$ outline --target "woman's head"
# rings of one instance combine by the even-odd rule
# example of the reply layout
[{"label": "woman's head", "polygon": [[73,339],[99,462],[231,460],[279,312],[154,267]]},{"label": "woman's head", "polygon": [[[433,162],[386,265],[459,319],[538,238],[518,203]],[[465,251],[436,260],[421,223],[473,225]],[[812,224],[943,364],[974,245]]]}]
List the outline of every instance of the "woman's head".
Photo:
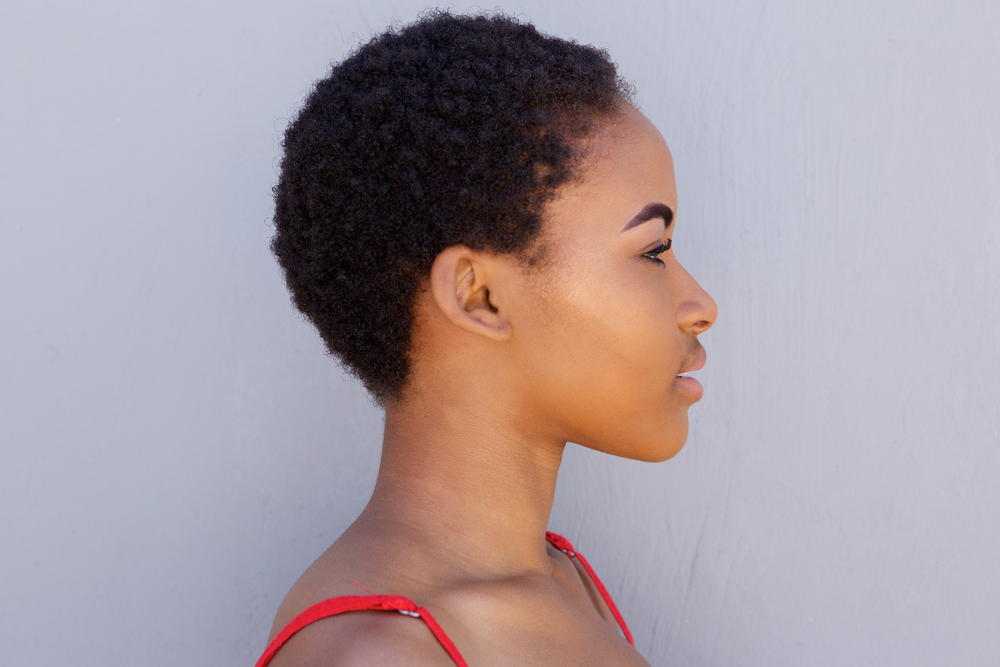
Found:
[{"label": "woman's head", "polygon": [[544,35],[508,16],[455,16],[437,11],[404,28],[386,32],[359,48],[319,82],[286,132],[280,178],[275,190],[275,235],[272,244],[297,307],[315,324],[328,348],[382,402],[399,397],[410,376],[415,297],[426,282],[435,258],[447,247],[459,245],[480,251],[513,256],[526,265],[546,260],[540,240],[544,206],[579,173],[585,138],[606,122],[621,115],[631,95],[604,51]]},{"label": "woman's head", "polygon": [[[718,314],[715,302],[679,264],[673,250],[678,202],[672,156],[662,135],[646,117],[632,107],[624,107],[618,118],[600,127],[588,139],[577,179],[562,186],[544,210],[547,263],[541,276],[521,269],[504,257],[494,257],[458,248],[446,250],[432,268],[431,286],[437,306],[451,322],[501,343],[483,346],[466,360],[483,359],[486,372],[517,400],[507,417],[529,436],[544,434],[558,442],[570,441],[612,454],[640,460],[666,460],[678,452],[687,438],[687,410],[702,396],[701,384],[684,374],[701,368],[707,356],[696,337],[712,326]],[[463,255],[477,277],[459,281],[450,276],[467,274],[444,265]],[[463,309],[455,308],[449,287],[458,283]],[[478,299],[468,293],[477,281],[483,287]],[[453,337],[448,349],[462,348],[462,341]],[[439,326],[442,338],[450,329]],[[487,326],[475,327],[472,318]]]}]

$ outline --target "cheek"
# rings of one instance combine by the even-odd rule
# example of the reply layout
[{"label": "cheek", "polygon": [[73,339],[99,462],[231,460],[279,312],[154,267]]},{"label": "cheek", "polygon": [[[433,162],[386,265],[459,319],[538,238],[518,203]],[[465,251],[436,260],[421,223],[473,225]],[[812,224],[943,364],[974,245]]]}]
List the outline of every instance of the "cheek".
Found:
[{"label": "cheek", "polygon": [[[658,372],[670,350],[671,342],[668,327],[670,308],[659,280],[643,271],[622,271],[617,274],[608,271],[592,274],[571,284],[563,293],[559,305],[568,329],[569,341],[581,347],[593,369],[606,368],[610,373],[624,364],[631,372],[631,377]],[[623,373],[622,380],[627,382],[630,378]]]},{"label": "cheek", "polygon": [[532,356],[539,392],[536,400],[551,401],[554,394],[579,419],[582,413],[604,421],[660,413],[671,390],[677,369],[676,324],[671,328],[672,306],[661,281],[644,267],[626,266],[621,270],[565,272],[541,294],[537,312],[542,313],[530,334],[532,341],[528,349]]}]

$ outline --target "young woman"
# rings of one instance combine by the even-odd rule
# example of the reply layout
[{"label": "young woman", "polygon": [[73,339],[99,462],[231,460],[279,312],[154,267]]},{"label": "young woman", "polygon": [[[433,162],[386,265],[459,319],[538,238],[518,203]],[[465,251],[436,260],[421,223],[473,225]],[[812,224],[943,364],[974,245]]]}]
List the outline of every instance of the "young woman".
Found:
[{"label": "young woman", "polygon": [[703,367],[706,354],[696,338],[716,320],[716,305],[677,261],[671,249],[677,203],[671,153],[658,131],[631,103],[630,92],[603,51],[547,36],[507,16],[456,16],[438,12],[365,43],[317,84],[285,136],[272,243],[295,303],[314,323],[328,347],[386,409],[381,467],[371,500],[359,518],[297,581],[278,611],[269,647],[258,664],[274,667],[344,665],[645,665],[610,597],[586,562],[563,537],[546,532],[560,461],[567,441],[633,460],[662,461],[677,453],[687,437],[687,409],[703,395],[700,383],[683,374]]}]

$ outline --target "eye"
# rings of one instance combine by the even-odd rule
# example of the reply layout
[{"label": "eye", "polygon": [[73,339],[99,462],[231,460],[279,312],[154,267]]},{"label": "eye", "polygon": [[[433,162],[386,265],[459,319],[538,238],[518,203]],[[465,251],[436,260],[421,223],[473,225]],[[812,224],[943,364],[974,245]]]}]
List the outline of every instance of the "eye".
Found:
[{"label": "eye", "polygon": [[672,239],[667,239],[666,241],[661,243],[649,251],[643,254],[643,256],[660,265],[664,265],[664,262],[657,257],[671,248],[672,243]]}]

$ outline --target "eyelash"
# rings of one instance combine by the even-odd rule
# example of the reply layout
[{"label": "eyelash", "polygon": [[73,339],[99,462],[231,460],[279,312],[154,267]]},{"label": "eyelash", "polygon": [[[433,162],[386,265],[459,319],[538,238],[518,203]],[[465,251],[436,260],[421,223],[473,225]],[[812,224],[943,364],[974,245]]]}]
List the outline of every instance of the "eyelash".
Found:
[{"label": "eyelash", "polygon": [[648,259],[660,265],[665,265],[662,260],[658,259],[658,255],[662,254],[671,248],[672,244],[672,239],[668,239],[664,242],[663,242],[648,252],[642,255]]}]

